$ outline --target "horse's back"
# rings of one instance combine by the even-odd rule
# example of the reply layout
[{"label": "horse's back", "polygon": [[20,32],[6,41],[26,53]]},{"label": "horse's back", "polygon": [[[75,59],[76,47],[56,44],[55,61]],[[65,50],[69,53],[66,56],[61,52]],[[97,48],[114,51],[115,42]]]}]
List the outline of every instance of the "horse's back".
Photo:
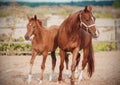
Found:
[{"label": "horse's back", "polygon": [[48,51],[51,51],[56,49],[58,45],[57,44],[57,34],[59,26],[55,25],[50,26],[48,29],[43,30],[46,31],[44,35],[44,41],[43,39],[44,44],[48,49]]},{"label": "horse's back", "polygon": [[58,25],[53,25],[49,27],[48,30],[51,30],[49,31],[53,30],[58,31],[59,27]]}]

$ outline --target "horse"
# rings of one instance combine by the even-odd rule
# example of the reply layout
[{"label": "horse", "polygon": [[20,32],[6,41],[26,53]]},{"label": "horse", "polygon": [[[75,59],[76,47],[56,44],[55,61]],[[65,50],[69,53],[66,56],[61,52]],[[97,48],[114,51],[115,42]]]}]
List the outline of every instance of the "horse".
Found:
[{"label": "horse", "polygon": [[79,63],[80,57],[79,51],[82,49],[83,49],[83,56],[81,72],[79,73],[78,82],[79,84],[82,79],[83,71],[85,68],[87,63],[88,63],[88,67],[87,72],[88,70],[88,76],[91,77],[94,71],[94,53],[92,45],[92,38],[96,38],[99,37],[99,32],[97,28],[96,30],[95,23],[95,18],[92,13],[92,6],[90,5],[91,6],[87,6],[82,10],[78,11],[74,13],[73,13],[63,21],[59,28],[57,36],[57,42],[60,49],[60,59],[59,74],[58,81],[59,83],[62,79],[62,73],[64,66],[63,61],[64,63],[65,57],[65,53],[67,52],[71,52],[73,57],[72,57],[71,74],[71,85],[73,85],[75,84],[74,79],[75,81],[75,70],[78,63]]},{"label": "horse", "polygon": [[52,70],[50,80],[52,80],[52,74],[54,71],[54,70],[56,63],[56,58],[55,51],[58,46],[57,43],[57,37],[56,37],[58,30],[59,27],[55,25],[52,26],[48,29],[46,29],[42,24],[42,22],[39,18],[38,20],[36,15],[35,14],[33,18],[29,18],[28,16],[28,21],[29,21],[27,25],[27,31],[24,37],[25,37],[26,41],[27,39],[28,41],[33,34],[34,36],[32,40],[32,54],[30,62],[30,68],[28,78],[28,82],[30,82],[32,78],[32,69],[34,62],[35,59],[38,54],[42,54],[43,58],[41,67],[41,71],[40,82],[38,83],[42,83],[44,70],[45,70],[45,64],[48,53],[49,52],[51,52],[52,64]]}]

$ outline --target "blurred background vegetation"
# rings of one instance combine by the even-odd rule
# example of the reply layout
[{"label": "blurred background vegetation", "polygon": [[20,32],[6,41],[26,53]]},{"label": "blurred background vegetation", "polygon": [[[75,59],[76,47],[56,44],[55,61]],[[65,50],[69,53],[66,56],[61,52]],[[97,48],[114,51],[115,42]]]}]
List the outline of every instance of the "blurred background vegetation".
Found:
[{"label": "blurred background vegetation", "polygon": [[[36,13],[39,18],[48,18],[49,15],[58,15],[62,17],[63,18],[67,17],[70,14],[76,11],[80,10],[84,8],[84,6],[91,4],[93,5],[93,13],[96,18],[106,18],[115,19],[120,18],[120,1],[118,0],[113,0],[109,1],[110,0],[106,1],[91,1],[73,2],[74,1],[62,3],[45,2],[40,3],[36,2],[33,3],[29,2],[10,2],[0,1],[0,18],[2,18],[6,17],[11,16],[15,18],[21,18],[26,19],[26,16],[32,16]],[[7,52],[7,56],[8,55],[11,55],[16,54],[14,55],[18,54],[14,52],[16,52],[23,51],[23,55],[25,50],[26,51],[31,51],[32,47],[31,44],[8,44],[0,43],[0,51],[3,51]],[[97,51],[107,51],[116,50],[116,43],[114,42],[101,42],[97,43],[93,43],[94,50]],[[9,28],[13,30],[9,36],[5,35],[0,36],[0,42],[23,42],[25,41],[23,37],[22,36],[17,39],[14,39],[12,36],[13,31],[14,33],[15,25],[14,27]],[[5,54],[5,53],[0,53],[0,55]]]}]

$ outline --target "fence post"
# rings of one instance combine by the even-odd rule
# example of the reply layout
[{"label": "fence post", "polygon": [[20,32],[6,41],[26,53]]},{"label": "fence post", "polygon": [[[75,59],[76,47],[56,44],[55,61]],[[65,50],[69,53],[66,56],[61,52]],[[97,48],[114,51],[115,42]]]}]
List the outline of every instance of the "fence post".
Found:
[{"label": "fence post", "polygon": [[115,36],[116,46],[117,50],[120,50],[120,19],[116,19],[115,22]]}]

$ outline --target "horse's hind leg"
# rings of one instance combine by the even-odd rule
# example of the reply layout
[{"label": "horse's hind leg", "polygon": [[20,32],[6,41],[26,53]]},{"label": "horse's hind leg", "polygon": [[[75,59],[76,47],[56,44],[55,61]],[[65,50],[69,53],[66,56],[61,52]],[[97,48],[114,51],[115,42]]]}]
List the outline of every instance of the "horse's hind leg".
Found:
[{"label": "horse's hind leg", "polygon": [[49,77],[49,81],[51,81],[53,78],[54,71],[56,64],[56,58],[55,51],[53,51],[51,52],[52,64],[52,71]]},{"label": "horse's hind leg", "polygon": [[81,56],[79,52],[76,59],[77,63],[76,61],[76,67],[79,65],[80,57]]},{"label": "horse's hind leg", "polygon": [[65,54],[65,60],[66,66],[66,70],[70,69],[69,68],[68,66],[69,62],[68,54],[66,52]]},{"label": "horse's hind leg", "polygon": [[42,56],[43,54],[43,58],[41,68],[41,73],[40,80],[39,84],[41,84],[43,79],[43,75],[45,67],[46,57],[47,59],[48,52],[43,52]]},{"label": "horse's hind leg", "polygon": [[32,54],[30,62],[30,68],[28,78],[28,82],[29,84],[32,78],[32,69],[36,55],[37,55],[37,52],[33,50],[32,53]]}]

